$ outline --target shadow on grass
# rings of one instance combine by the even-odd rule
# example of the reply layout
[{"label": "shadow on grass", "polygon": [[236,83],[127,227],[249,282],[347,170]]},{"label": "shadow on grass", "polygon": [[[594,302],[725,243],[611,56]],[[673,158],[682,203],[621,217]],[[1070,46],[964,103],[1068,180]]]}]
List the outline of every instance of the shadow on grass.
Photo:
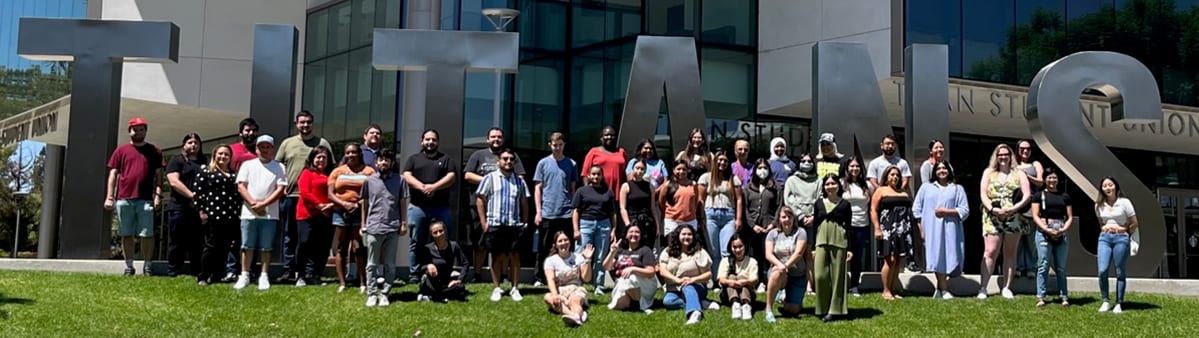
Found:
[{"label": "shadow on grass", "polygon": [[1123,310],[1156,310],[1162,308],[1155,304],[1136,302],[1129,302],[1127,301],[1121,304]]},{"label": "shadow on grass", "polygon": [[858,320],[871,319],[878,316],[884,314],[881,310],[874,308],[849,308],[847,315],[843,317],[843,320],[848,321],[854,321]]},{"label": "shadow on grass", "polygon": [[8,310],[3,308],[6,305],[10,304],[25,305],[29,305],[35,303],[35,301],[31,299],[23,298],[13,298],[5,296],[3,293],[0,293],[0,319],[9,319]]}]

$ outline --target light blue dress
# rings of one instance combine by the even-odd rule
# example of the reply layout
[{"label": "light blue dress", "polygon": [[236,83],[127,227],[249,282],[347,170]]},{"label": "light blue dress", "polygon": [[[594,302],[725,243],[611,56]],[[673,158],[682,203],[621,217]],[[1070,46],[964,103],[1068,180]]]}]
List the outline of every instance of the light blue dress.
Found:
[{"label": "light blue dress", "polygon": [[[960,185],[951,183],[945,186],[938,183],[923,184],[916,197],[913,209],[914,214],[920,218],[925,241],[926,269],[936,273],[948,274],[955,277],[961,273],[964,254],[964,238],[962,222],[969,214],[969,203],[964,189]],[[940,208],[952,208],[957,210],[957,216],[936,217],[936,209]]]}]

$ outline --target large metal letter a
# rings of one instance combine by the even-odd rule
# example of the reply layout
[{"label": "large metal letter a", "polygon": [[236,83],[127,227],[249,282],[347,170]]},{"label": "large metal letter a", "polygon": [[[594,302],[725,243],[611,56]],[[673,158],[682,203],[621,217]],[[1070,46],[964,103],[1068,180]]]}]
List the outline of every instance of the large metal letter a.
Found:
[{"label": "large metal letter a", "polygon": [[[813,79],[812,93],[813,107],[812,140],[810,144],[817,145],[819,134],[827,132],[833,133],[841,141],[839,145],[845,145],[844,140],[852,141],[851,148],[841,148],[843,153],[852,154],[855,146],[866,162],[882,154],[878,144],[884,136],[892,133],[890,120],[887,114],[868,50],[864,44],[843,42],[819,42],[813,46]],[[806,150],[802,152],[819,152],[815,149]]]},{"label": "large metal letter a", "polygon": [[618,144],[628,151],[634,151],[640,139],[655,136],[662,95],[666,95],[672,150],[685,149],[690,130],[704,127],[705,119],[697,56],[693,37],[682,37],[639,36],[636,43],[624,108],[621,119]]},{"label": "large metal letter a", "polygon": [[[1129,56],[1113,52],[1098,52],[1092,51],[1071,54],[1043,67],[1030,83],[1026,112],[1029,128],[1037,144],[1054,163],[1060,166],[1063,172],[1086,193],[1086,197],[1097,196],[1100,192],[1101,180],[1108,175],[1114,177],[1135,208],[1141,240],[1138,254],[1129,258],[1127,263],[1128,275],[1136,277],[1153,277],[1160,265],[1166,246],[1165,220],[1157,198],[1131,171],[1091,134],[1082,121],[1080,95],[1085,89],[1094,88],[1104,93],[1112,101],[1111,118],[1113,122],[1142,122],[1161,121],[1162,111],[1160,95],[1154,76],[1141,62]],[[1095,258],[1091,255],[1086,255],[1081,243],[1096,238],[1080,238],[1078,228],[1097,225],[1080,224],[1069,229],[1070,247],[1069,261],[1071,274],[1094,276]],[[1075,209],[1075,214],[1095,212]]]},{"label": "large metal letter a", "polygon": [[[373,65],[376,69],[404,71],[427,71],[426,89],[425,128],[438,130],[440,136],[439,149],[456,161],[462,159],[465,72],[469,71],[492,72],[498,70],[515,74],[518,66],[519,34],[502,32],[449,31],[405,29],[374,29]],[[453,215],[457,215],[456,187],[451,189],[451,209]],[[401,142],[419,142],[419,138],[401,139]]]},{"label": "large metal letter a", "polygon": [[178,61],[179,27],[169,22],[91,20],[77,19],[21,18],[19,30],[18,54],[32,60],[73,61],[71,109],[62,195],[65,200],[61,205],[62,219],[60,237],[61,258],[108,258],[111,238],[110,218],[106,216],[102,203],[105,197],[107,174],[106,166],[108,156],[115,148],[118,135],[124,135],[118,125],[123,62],[129,60]]}]

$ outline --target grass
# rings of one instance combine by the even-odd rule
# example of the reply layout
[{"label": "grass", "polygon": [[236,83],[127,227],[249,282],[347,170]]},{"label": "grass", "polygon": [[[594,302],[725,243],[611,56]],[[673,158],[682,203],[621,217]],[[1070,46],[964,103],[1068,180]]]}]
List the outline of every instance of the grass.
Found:
[{"label": "grass", "polygon": [[277,284],[264,293],[250,287],[238,293],[228,283],[199,288],[191,278],[135,277],[74,273],[0,271],[0,337],[51,336],[187,336],[192,337],[263,336],[408,337],[419,331],[426,337],[557,337],[566,336],[611,337],[691,337],[831,335],[844,336],[1034,336],[1184,336],[1194,333],[1193,318],[1199,318],[1199,298],[1129,293],[1124,314],[1097,313],[1097,294],[1076,293],[1069,308],[1054,304],[1038,310],[1032,296],[1019,296],[1015,301],[994,297],[985,301],[964,297],[949,301],[940,301],[916,294],[895,302],[882,301],[877,292],[848,300],[852,319],[826,324],[811,316],[812,297],[805,301],[806,315],[800,319],[782,319],[775,325],[765,323],[761,310],[755,312],[753,321],[732,321],[727,308],[709,313],[699,325],[685,326],[682,311],[658,310],[650,316],[637,312],[614,313],[606,309],[607,296],[593,297],[590,322],[578,329],[566,329],[558,317],[547,312],[541,300],[544,289],[527,288],[524,302],[516,303],[507,298],[497,304],[487,300],[491,288],[483,283],[469,286],[474,293],[466,303],[414,303],[416,286],[394,288],[391,308],[364,308],[365,297],[355,293],[335,294],[336,285],[297,287]]}]

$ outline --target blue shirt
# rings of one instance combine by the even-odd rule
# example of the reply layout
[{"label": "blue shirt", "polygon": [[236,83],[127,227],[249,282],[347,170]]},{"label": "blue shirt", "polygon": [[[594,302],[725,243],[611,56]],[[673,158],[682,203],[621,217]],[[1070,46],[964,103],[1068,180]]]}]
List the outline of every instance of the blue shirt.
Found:
[{"label": "blue shirt", "polygon": [[535,171],[533,182],[541,184],[541,207],[540,212],[543,219],[552,219],[571,218],[573,209],[570,204],[571,198],[570,189],[576,181],[578,176],[573,174],[578,172],[575,161],[566,157],[561,160],[554,160],[552,156],[547,156],[538,162]]},{"label": "blue shirt", "polygon": [[530,197],[527,186],[522,178],[512,172],[506,176],[498,170],[484,176],[476,192],[477,196],[486,196],[485,217],[489,226],[524,226],[520,208],[522,199]]}]

